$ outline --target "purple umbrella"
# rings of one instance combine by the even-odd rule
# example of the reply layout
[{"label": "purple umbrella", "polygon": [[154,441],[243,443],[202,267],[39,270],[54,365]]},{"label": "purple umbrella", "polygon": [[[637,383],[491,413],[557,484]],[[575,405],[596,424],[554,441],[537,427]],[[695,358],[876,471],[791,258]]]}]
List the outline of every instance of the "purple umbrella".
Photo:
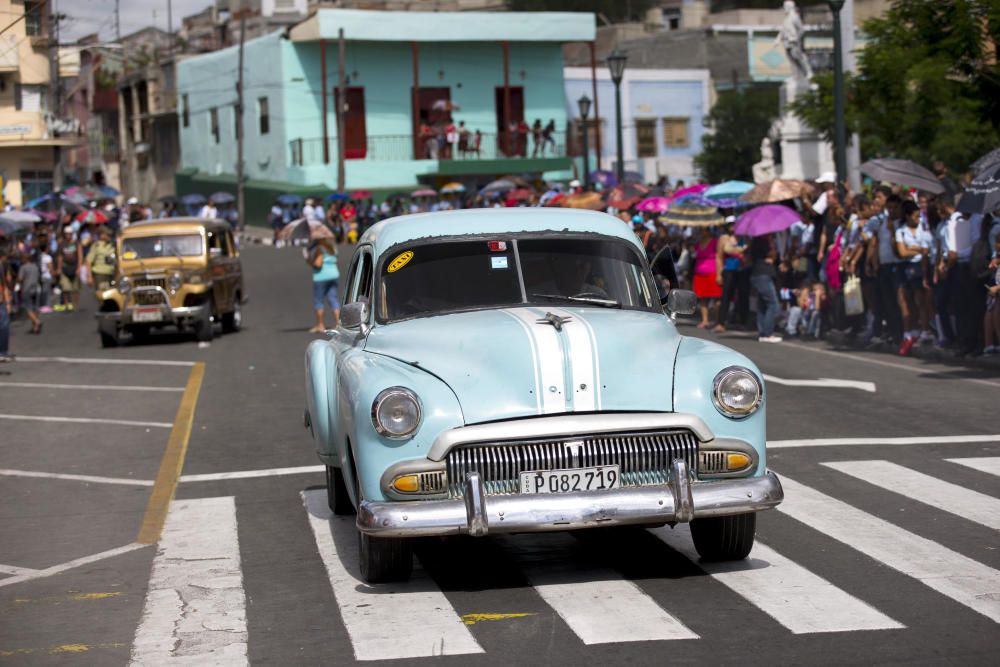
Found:
[{"label": "purple umbrella", "polygon": [[794,209],[781,205],[764,205],[752,209],[740,216],[737,221],[734,230],[737,235],[748,236],[760,236],[785,230],[801,219]]}]

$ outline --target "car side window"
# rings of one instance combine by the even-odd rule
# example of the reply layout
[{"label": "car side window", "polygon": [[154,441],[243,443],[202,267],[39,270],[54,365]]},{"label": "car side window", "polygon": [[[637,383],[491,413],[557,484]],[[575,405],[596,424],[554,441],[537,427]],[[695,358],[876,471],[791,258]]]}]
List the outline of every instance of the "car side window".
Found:
[{"label": "car side window", "polygon": [[345,303],[352,303],[362,298],[370,300],[371,282],[371,253],[366,249],[361,249],[355,255],[349,273]]},{"label": "car side window", "polygon": [[367,251],[363,251],[361,257],[360,264],[358,288],[356,294],[356,300],[360,300],[364,299],[366,302],[371,303],[373,264],[371,253]]},{"label": "car side window", "polygon": [[233,237],[231,231],[226,231],[225,236],[224,255],[233,257],[238,256],[238,251]]},{"label": "car side window", "polygon": [[214,255],[221,256],[226,256],[227,254],[224,241],[220,232],[216,231],[207,231],[207,236],[209,251],[211,256],[213,250],[217,251]]}]

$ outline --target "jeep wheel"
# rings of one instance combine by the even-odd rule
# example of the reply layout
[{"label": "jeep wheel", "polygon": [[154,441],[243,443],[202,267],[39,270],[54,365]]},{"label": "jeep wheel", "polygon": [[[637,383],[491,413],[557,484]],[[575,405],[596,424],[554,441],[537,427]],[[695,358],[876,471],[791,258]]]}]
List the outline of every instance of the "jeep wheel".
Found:
[{"label": "jeep wheel", "polygon": [[113,348],[119,346],[119,336],[116,334],[112,334],[102,330],[98,333],[100,333],[101,344],[103,348]]},{"label": "jeep wheel", "polygon": [[413,556],[411,540],[404,538],[385,538],[373,537],[359,531],[359,546],[360,568],[363,579],[369,583],[381,583],[399,581],[406,581],[411,577]]},{"label": "jeep wheel", "polygon": [[209,342],[213,339],[214,333],[212,320],[210,316],[206,315],[203,319],[199,320],[194,326],[195,337],[198,342]]},{"label": "jeep wheel", "polygon": [[233,311],[222,315],[222,329],[224,333],[234,333],[239,331],[242,326],[242,314],[241,295],[237,294],[234,299]]},{"label": "jeep wheel", "polygon": [[355,509],[350,499],[343,476],[342,471],[338,468],[331,466],[326,466],[326,482],[328,505],[333,514],[340,516],[351,515],[355,513]]},{"label": "jeep wheel", "polygon": [[756,513],[751,513],[696,519],[691,522],[690,527],[695,548],[704,561],[725,561],[745,559],[752,549],[755,537]]}]

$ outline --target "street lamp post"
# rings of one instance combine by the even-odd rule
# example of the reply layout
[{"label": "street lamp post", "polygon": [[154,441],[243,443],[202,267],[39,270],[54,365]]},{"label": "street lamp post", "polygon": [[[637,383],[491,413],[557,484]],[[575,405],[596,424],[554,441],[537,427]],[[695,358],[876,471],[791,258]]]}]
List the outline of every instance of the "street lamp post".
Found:
[{"label": "street lamp post", "polygon": [[827,0],[833,17],[834,47],[834,109],[835,121],[834,158],[839,190],[847,177],[846,140],[846,126],[844,102],[843,59],[843,41],[841,31],[841,20],[840,13],[844,6],[846,0]]},{"label": "street lamp post", "polygon": [[578,105],[581,121],[582,144],[583,154],[584,188],[586,191],[590,191],[589,157],[588,134],[587,120],[591,104],[591,100],[584,94],[578,101]]},{"label": "street lamp post", "polygon": [[615,49],[606,59],[610,74],[615,87],[616,123],[617,165],[616,173],[618,182],[622,183],[624,179],[623,129],[622,122],[622,110],[620,88],[627,59],[627,55]]}]

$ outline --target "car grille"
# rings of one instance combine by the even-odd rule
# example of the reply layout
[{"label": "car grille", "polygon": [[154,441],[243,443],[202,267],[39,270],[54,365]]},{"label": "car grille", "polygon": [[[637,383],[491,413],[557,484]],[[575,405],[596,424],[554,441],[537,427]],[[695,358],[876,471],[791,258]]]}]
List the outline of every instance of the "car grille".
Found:
[{"label": "car grille", "polygon": [[664,484],[670,480],[670,464],[676,458],[684,459],[690,471],[697,470],[698,439],[688,431],[673,430],[636,433],[586,435],[577,437],[496,443],[481,443],[457,448],[449,452],[446,461],[448,492],[451,497],[463,497],[466,474],[474,471],[480,474],[486,493],[492,495],[518,493],[520,472],[566,469],[604,465],[620,465],[621,486],[640,486]]},{"label": "car grille", "polygon": [[163,293],[155,291],[134,291],[132,297],[134,304],[140,306],[161,306],[166,304],[166,300]]},{"label": "car grille", "polygon": [[142,279],[134,279],[132,282],[135,287],[158,287],[166,289],[166,279],[164,278],[155,279],[149,278]]}]

